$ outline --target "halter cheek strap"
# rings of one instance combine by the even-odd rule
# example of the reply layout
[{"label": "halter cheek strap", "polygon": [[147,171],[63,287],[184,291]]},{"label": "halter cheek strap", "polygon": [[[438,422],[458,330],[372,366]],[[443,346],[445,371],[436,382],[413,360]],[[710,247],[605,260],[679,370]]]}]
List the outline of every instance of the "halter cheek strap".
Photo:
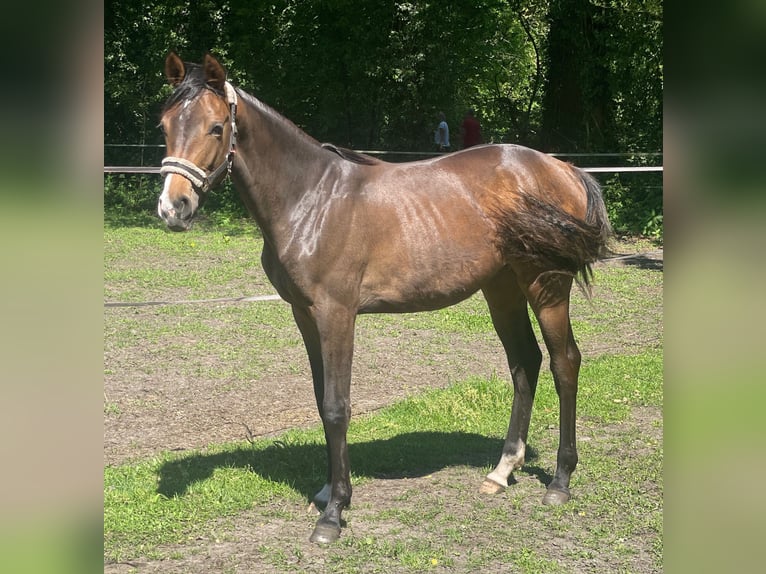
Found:
[{"label": "halter cheek strap", "polygon": [[183,158],[169,156],[164,158],[160,170],[163,177],[172,174],[178,174],[189,180],[195,189],[202,193],[206,193],[213,187],[222,181],[225,176],[230,174],[234,156],[236,152],[236,141],[237,131],[236,120],[237,98],[236,91],[229,82],[225,82],[224,87],[226,98],[230,108],[230,118],[231,124],[229,150],[224,161],[214,170],[208,174],[207,172],[190,161]]}]

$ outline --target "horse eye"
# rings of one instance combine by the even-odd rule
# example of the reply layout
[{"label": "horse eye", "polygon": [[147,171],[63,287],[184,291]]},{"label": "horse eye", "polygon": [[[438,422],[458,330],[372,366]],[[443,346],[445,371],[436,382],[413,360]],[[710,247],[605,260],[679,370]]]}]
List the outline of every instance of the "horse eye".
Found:
[{"label": "horse eye", "polygon": [[223,124],[218,123],[220,124],[216,124],[211,128],[210,133],[212,135],[220,137],[223,133]]}]

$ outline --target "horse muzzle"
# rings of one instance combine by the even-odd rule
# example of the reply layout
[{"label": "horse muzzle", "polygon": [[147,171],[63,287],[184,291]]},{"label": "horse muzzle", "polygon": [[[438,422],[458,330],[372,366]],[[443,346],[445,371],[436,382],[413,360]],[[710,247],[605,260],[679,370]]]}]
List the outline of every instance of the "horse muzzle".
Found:
[{"label": "horse muzzle", "polygon": [[[158,213],[171,229],[177,231],[187,230],[191,225],[191,221],[201,201],[215,185],[219,184],[230,172],[234,152],[230,151],[220,165],[209,174],[188,160],[170,156],[163,159],[160,172],[165,178],[164,188],[158,204]],[[182,186],[179,194],[179,186]]]},{"label": "horse muzzle", "polygon": [[[168,228],[174,231],[186,231],[191,227],[194,216],[199,205],[198,195],[189,181],[184,178],[167,175],[162,193],[158,201],[157,211],[160,218],[167,224]],[[174,183],[174,179],[181,180]]]},{"label": "horse muzzle", "polygon": [[191,220],[186,220],[178,219],[171,217],[169,217],[164,220],[170,230],[178,232],[187,231],[191,226]]}]

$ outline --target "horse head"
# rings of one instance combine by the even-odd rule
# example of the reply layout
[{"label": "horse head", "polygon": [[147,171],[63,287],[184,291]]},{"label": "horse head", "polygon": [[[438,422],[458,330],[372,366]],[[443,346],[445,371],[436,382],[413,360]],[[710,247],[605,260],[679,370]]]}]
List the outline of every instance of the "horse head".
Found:
[{"label": "horse head", "polygon": [[185,63],[172,51],[165,60],[165,74],[168,81],[174,88],[163,109],[160,126],[165,138],[167,154],[162,163],[161,173],[165,176],[163,190],[158,202],[158,213],[172,231],[188,230],[196,213],[211,189],[225,178],[231,167],[236,141],[236,92],[226,80],[226,71],[212,55],[206,55],[202,65]]}]

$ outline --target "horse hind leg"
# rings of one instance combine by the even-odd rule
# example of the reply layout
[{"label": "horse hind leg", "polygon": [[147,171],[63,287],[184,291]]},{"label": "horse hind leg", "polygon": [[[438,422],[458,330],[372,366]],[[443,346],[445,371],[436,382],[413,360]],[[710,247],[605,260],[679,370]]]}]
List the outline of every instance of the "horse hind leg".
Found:
[{"label": "horse hind leg", "polygon": [[484,292],[495,329],[505,349],[514,387],[514,394],[508,430],[500,459],[496,467],[485,479],[480,489],[482,493],[493,494],[503,492],[508,485],[508,480],[514,470],[521,468],[524,463],[527,439],[532,409],[542,357],[529,317],[526,299],[518,286],[514,275],[510,272],[495,280]]},{"label": "horse hind leg", "polygon": [[571,475],[575,470],[578,460],[576,444],[576,402],[581,356],[573,335],[569,314],[569,300],[572,282],[572,277],[557,273],[555,276],[545,278],[541,276],[531,284],[527,292],[527,296],[539,322],[541,332],[550,356],[550,366],[559,400],[560,417],[559,434],[559,443],[556,469],[552,480],[543,499],[543,504],[558,505],[568,502],[571,497],[569,487]]}]

